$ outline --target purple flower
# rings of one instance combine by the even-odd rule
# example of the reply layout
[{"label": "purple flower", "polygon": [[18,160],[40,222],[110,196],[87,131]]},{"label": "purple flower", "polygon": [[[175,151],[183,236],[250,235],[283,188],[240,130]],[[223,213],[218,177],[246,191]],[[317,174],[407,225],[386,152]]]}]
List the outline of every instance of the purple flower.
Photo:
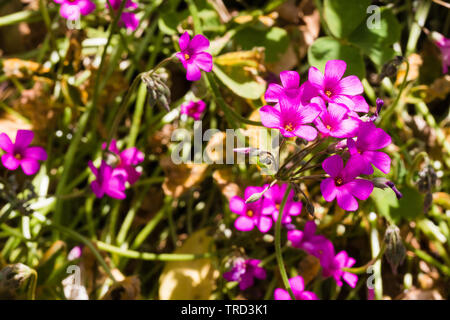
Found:
[{"label": "purple flower", "polygon": [[[262,212],[264,214],[272,215],[274,221],[277,221],[279,213],[279,209],[283,199],[286,190],[289,184],[284,184],[282,185],[274,185],[265,192],[263,201]],[[288,224],[292,221],[291,216],[295,216],[300,215],[302,208],[302,202],[296,202],[293,200],[294,194],[292,189],[288,196],[287,201],[283,210],[283,214],[282,221],[283,224]],[[267,187],[269,185],[265,185],[263,188]]]},{"label": "purple flower", "polygon": [[[139,26],[139,20],[136,15],[132,12],[128,12],[124,11],[121,15],[121,20],[118,25],[125,26],[127,29],[134,30]],[[107,3],[108,7],[112,7],[112,9],[116,11],[120,9],[121,4],[123,0],[107,0]],[[130,9],[134,10],[138,8],[138,4],[133,2],[132,0],[126,0],[125,7],[125,9]]]},{"label": "purple flower", "polygon": [[316,67],[310,67],[308,78],[308,82],[315,88],[318,95],[328,102],[340,103],[346,106],[351,110],[355,112],[363,112],[367,113],[369,111],[369,107],[366,101],[361,95],[363,92],[363,87],[361,82],[358,77],[353,75],[342,78],[346,69],[346,62],[341,60],[329,60],[325,66],[325,71],[323,75]]},{"label": "purple flower", "polygon": [[[318,298],[314,292],[308,291],[304,291],[304,281],[301,276],[297,276],[289,279],[289,283],[293,293],[296,300],[318,300]],[[279,288],[274,290],[274,300],[292,300],[287,290]]]},{"label": "purple flower", "polygon": [[94,166],[92,161],[89,161],[88,165],[91,170],[96,177],[96,179],[91,184],[91,188],[94,193],[98,198],[102,198],[106,193],[106,195],[116,199],[121,199],[121,200],[126,198],[125,189],[125,183],[127,179],[127,174],[125,170],[121,168],[117,169],[113,169],[111,166],[107,165],[103,159],[99,169]]},{"label": "purple flower", "polygon": [[264,268],[260,267],[261,260],[251,259],[246,260],[239,258],[234,261],[234,265],[230,271],[224,273],[223,276],[227,281],[235,281],[239,282],[240,290],[245,290],[250,287],[254,285],[254,278],[262,280],[266,279],[266,272]]},{"label": "purple flower", "polygon": [[362,174],[372,174],[374,171],[371,165],[372,164],[384,173],[387,174],[390,170],[391,159],[387,154],[376,150],[384,148],[391,143],[391,137],[382,129],[375,126],[370,120],[369,122],[361,122],[358,130],[356,144],[353,139],[348,139],[347,144],[351,157],[356,159],[363,164]]},{"label": "purple flower", "polygon": [[315,119],[314,123],[316,127],[321,133],[325,137],[331,136],[337,138],[346,138],[353,137],[357,130],[359,125],[359,121],[352,117],[348,117],[348,110],[345,106],[330,102],[327,109],[323,100],[319,98],[312,99],[317,101],[322,110],[321,114]]},{"label": "purple flower", "polygon": [[340,251],[336,256],[333,245],[330,240],[324,248],[324,253],[321,258],[320,261],[322,268],[322,273],[324,277],[330,277],[332,276],[335,280],[338,286],[342,286],[343,284],[341,278],[346,282],[354,289],[359,278],[355,274],[342,270],[344,268],[348,268],[352,267],[355,263],[355,259],[349,257],[346,251]]},{"label": "purple flower", "polygon": [[320,259],[320,258],[323,253],[323,248],[325,244],[329,241],[324,236],[315,234],[317,226],[313,221],[308,221],[305,226],[303,231],[297,230],[288,231],[287,235],[287,239],[291,242],[293,247],[301,249],[314,256]]},{"label": "purple flower", "polygon": [[311,126],[307,125],[315,120],[322,110],[314,103],[307,105],[303,105],[298,101],[295,102],[284,97],[281,97],[278,104],[273,107],[269,105],[264,106],[259,110],[262,123],[265,127],[279,129],[281,133],[284,137],[292,137],[297,136],[309,141],[314,140],[317,136],[317,130]]},{"label": "purple flower", "polygon": [[70,251],[67,257],[68,260],[71,261],[77,259],[79,259],[82,255],[83,246],[74,246]]},{"label": "purple flower", "polygon": [[323,169],[331,176],[325,179],[321,182],[320,188],[325,201],[330,202],[337,198],[338,205],[343,209],[349,211],[354,211],[358,209],[358,203],[355,197],[361,200],[366,200],[370,195],[373,190],[374,185],[371,181],[363,179],[355,179],[362,171],[363,165],[361,161],[351,156],[345,167],[341,156],[337,155],[334,155],[324,160],[322,164]]},{"label": "purple flower", "polygon": [[90,13],[95,10],[96,6],[91,0],[52,0],[56,3],[61,4],[60,11],[60,15],[64,18],[70,20],[78,20],[80,17],[80,15],[86,15]]},{"label": "purple flower", "polygon": [[185,32],[179,39],[180,52],[176,53],[176,55],[183,65],[186,70],[186,79],[190,81],[198,81],[201,77],[201,73],[200,69],[209,72],[211,71],[213,66],[211,53],[204,52],[209,46],[209,40],[205,36],[201,35],[195,35],[191,41],[188,32]]},{"label": "purple flower", "polygon": [[43,161],[47,160],[47,152],[41,147],[36,146],[32,147],[29,146],[34,138],[34,133],[29,130],[18,130],[16,136],[15,142],[13,144],[6,133],[0,133],[0,148],[6,152],[1,158],[2,164],[9,170],[15,171],[20,166],[26,175],[33,175],[39,171],[40,166],[38,161]]},{"label": "purple flower", "polygon": [[[110,151],[116,155],[118,159],[114,168],[117,169],[123,169],[126,174],[126,179],[130,184],[134,184],[140,177],[141,173],[136,170],[135,166],[143,162],[144,158],[144,154],[140,151],[137,148],[133,147],[126,149],[121,152],[118,150],[116,140],[113,139],[109,147],[109,151]],[[103,143],[102,148],[105,149],[106,147],[106,143]]]},{"label": "purple flower", "polygon": [[196,120],[199,120],[202,114],[206,108],[206,105],[204,101],[200,100],[198,101],[190,101],[181,105],[181,114],[185,114],[192,118]]},{"label": "purple flower", "polygon": [[270,83],[266,91],[265,96],[265,100],[268,102],[276,102],[278,103],[281,97],[284,97],[291,100],[299,100],[300,98],[301,90],[299,86],[300,84],[300,78],[299,74],[295,71],[281,71],[280,76],[282,86],[274,83]]},{"label": "purple flower", "polygon": [[445,75],[448,71],[448,67],[450,66],[450,39],[443,36],[443,35],[436,32],[432,32],[432,36],[435,40],[435,44],[437,45],[441,52],[442,60],[442,71]]},{"label": "purple flower", "polygon": [[[271,218],[266,216],[262,215],[262,198],[254,202],[246,203],[243,199],[238,196],[234,196],[230,201],[230,210],[240,216],[235,220],[235,226],[237,230],[244,231],[251,231],[256,225],[261,232],[266,233],[272,226],[273,222]],[[264,188],[258,187],[247,187],[245,191],[245,199],[247,199],[253,194],[262,192]]]}]

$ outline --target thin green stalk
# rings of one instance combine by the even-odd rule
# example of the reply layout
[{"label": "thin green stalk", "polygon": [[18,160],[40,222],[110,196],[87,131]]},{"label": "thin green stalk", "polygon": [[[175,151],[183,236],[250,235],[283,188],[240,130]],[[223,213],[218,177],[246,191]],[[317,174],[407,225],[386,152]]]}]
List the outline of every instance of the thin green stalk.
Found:
[{"label": "thin green stalk", "polygon": [[419,4],[414,19],[415,21],[412,26],[410,32],[406,48],[406,56],[408,56],[416,51],[417,46],[417,42],[420,36],[423,27],[424,27],[429,11],[431,4],[431,0],[423,0],[418,2]]},{"label": "thin green stalk", "polygon": [[[381,250],[380,246],[378,230],[377,229],[377,220],[376,216],[369,218],[370,222],[370,241],[372,254],[372,258],[375,259],[379,254]],[[374,284],[375,298],[378,300],[382,300],[383,290],[381,274],[381,260],[377,260],[373,266],[374,278]]]},{"label": "thin green stalk", "polygon": [[[118,11],[113,20],[107,42],[104,48],[101,60],[100,65],[97,71],[93,98],[91,104],[89,104],[86,110],[80,118],[75,135],[64,158],[64,169],[56,189],[56,195],[59,196],[63,194],[65,190],[65,186],[69,178],[70,171],[76,155],[80,143],[90,119],[92,113],[93,113],[97,106],[99,94],[100,79],[108,48],[111,42],[112,37],[115,32],[118,25],[118,21],[124,9],[125,3],[127,1],[123,1]],[[59,198],[57,198],[54,219],[55,223],[60,223],[63,210],[63,201]]]},{"label": "thin green stalk", "polygon": [[115,278],[112,274],[110,269],[101,255],[96,248],[89,239],[76,232],[69,228],[67,228],[58,224],[50,222],[46,222],[48,226],[68,235],[70,237],[85,244],[92,252],[104,270],[113,281],[115,283],[116,283],[116,279]]},{"label": "thin green stalk", "polygon": [[194,27],[196,34],[200,34],[203,32],[201,22],[199,17],[197,8],[193,0],[187,0],[189,10],[192,16],[194,24]]},{"label": "thin green stalk", "polygon": [[25,22],[29,23],[41,21],[43,17],[40,12],[31,10],[27,10],[23,11],[20,11],[15,13],[0,17],[0,27],[3,27],[16,24],[23,22]]},{"label": "thin green stalk", "polygon": [[158,212],[147,224],[139,233],[136,237],[132,245],[131,244],[131,249],[136,249],[140,247],[141,245],[148,237],[158,224],[163,218],[165,214],[166,206],[162,207]]},{"label": "thin green stalk", "polygon": [[166,254],[158,254],[145,252],[141,252],[127,249],[123,249],[103,242],[97,241],[96,244],[99,249],[105,251],[116,254],[120,256],[133,259],[137,259],[151,261],[189,261],[193,260],[210,258],[213,256],[211,253],[199,254],[176,254],[172,253]]},{"label": "thin green stalk", "polygon": [[278,265],[279,269],[285,288],[287,289],[292,300],[295,300],[295,297],[290,286],[289,281],[286,270],[282,255],[281,240],[281,223],[283,215],[283,211],[288,197],[291,190],[291,185],[289,184],[284,195],[282,202],[279,209],[279,212],[275,228],[275,251]]}]

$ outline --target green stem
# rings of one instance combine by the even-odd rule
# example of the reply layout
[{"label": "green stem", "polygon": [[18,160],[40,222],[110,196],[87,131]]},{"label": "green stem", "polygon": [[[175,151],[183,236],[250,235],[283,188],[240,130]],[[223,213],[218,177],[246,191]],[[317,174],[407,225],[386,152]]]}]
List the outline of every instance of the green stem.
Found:
[{"label": "green stem", "polygon": [[419,38],[421,33],[421,29],[424,27],[426,19],[428,15],[431,4],[431,0],[423,0],[418,2],[419,3],[414,20],[415,20],[411,28],[410,34],[408,40],[406,48],[406,56],[407,56],[416,51],[417,42]]},{"label": "green stem", "polygon": [[290,295],[292,300],[295,300],[295,297],[290,286],[289,281],[286,270],[282,255],[281,240],[281,224],[283,215],[283,211],[288,197],[291,190],[291,185],[289,184],[284,195],[281,205],[280,205],[278,217],[276,222],[275,231],[275,251],[278,265],[281,276],[285,287],[288,291]]},{"label": "green stem", "polygon": [[143,252],[119,248],[120,247],[113,246],[103,242],[97,241],[96,244],[100,250],[101,250],[116,254],[127,258],[144,260],[151,261],[189,261],[199,259],[212,258],[212,253],[198,254],[173,254],[175,253],[167,254],[159,254]]}]

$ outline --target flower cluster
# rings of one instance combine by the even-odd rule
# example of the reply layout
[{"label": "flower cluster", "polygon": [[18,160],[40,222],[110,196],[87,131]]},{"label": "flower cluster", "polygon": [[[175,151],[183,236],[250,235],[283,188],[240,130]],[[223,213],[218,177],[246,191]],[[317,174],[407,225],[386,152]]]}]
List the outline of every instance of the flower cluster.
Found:
[{"label": "flower cluster", "polygon": [[333,277],[339,287],[343,285],[341,278],[353,288],[355,287],[358,280],[358,278],[355,274],[342,270],[345,268],[349,268],[353,266],[355,262],[354,258],[349,257],[345,251],[341,251],[336,254],[332,242],[322,235],[316,235],[316,225],[314,221],[308,221],[305,226],[303,231],[297,230],[288,231],[287,237],[293,247],[300,249],[313,256],[319,259],[322,269],[322,273],[323,277]]},{"label": "flower cluster", "polygon": [[[91,184],[92,190],[97,197],[102,198],[106,193],[106,195],[116,199],[125,199],[126,197],[125,191],[127,182],[131,185],[137,182],[141,173],[137,171],[136,166],[144,161],[144,154],[136,148],[134,147],[126,149],[120,152],[117,146],[116,140],[112,140],[107,152],[112,156],[108,162],[103,160],[102,161],[99,168],[95,167],[92,161],[89,161],[88,166],[96,178]],[[101,148],[106,149],[107,146],[105,142]]]},{"label": "flower cluster", "polygon": [[[134,10],[138,8],[138,4],[130,0],[124,0],[126,1],[124,9],[127,11],[122,12],[120,19],[119,25],[134,31],[139,25],[139,20],[136,15],[136,14],[131,11]],[[121,4],[123,0],[107,0],[107,6],[115,12],[117,12],[120,8]]]},{"label": "flower cluster", "polygon": [[[242,231],[252,231],[256,225],[260,232],[265,233],[271,229],[274,221],[276,222],[278,218],[280,205],[287,188],[287,184],[280,185],[274,185],[270,187],[266,185],[262,187],[248,186],[245,191],[245,200],[238,196],[234,196],[230,201],[230,210],[240,216],[235,221],[235,229]],[[285,225],[289,224],[292,220],[291,216],[295,216],[300,215],[302,208],[302,203],[294,201],[294,193],[292,190],[289,194],[283,211],[282,222]],[[261,193],[267,188],[268,188],[260,199],[252,202],[248,201],[251,195]]]},{"label": "flower cluster", "polygon": [[[339,206],[344,210],[353,211],[358,209],[358,203],[356,199],[365,200],[369,197],[374,187],[374,183],[370,180],[358,177],[362,175],[369,175],[374,173],[372,164],[385,174],[389,173],[391,160],[386,153],[378,151],[391,143],[391,138],[384,130],[377,128],[373,122],[377,117],[383,103],[378,99],[375,116],[359,115],[369,113],[369,106],[362,95],[363,89],[361,81],[354,75],[343,77],[347,66],[343,60],[331,60],[326,63],[323,75],[315,66],[309,69],[308,80],[301,85],[298,73],[294,71],[285,71],[280,73],[281,85],[271,83],[265,94],[265,99],[275,105],[265,105],[260,110],[262,124],[269,128],[279,129],[281,134],[286,138],[297,137],[310,141],[316,140],[323,141],[327,138],[343,139],[336,143],[337,148],[333,151],[341,153],[330,156],[322,162],[323,170],[329,175],[321,183],[321,191],[325,200],[330,202],[336,199]],[[344,167],[344,158],[348,160]]]}]

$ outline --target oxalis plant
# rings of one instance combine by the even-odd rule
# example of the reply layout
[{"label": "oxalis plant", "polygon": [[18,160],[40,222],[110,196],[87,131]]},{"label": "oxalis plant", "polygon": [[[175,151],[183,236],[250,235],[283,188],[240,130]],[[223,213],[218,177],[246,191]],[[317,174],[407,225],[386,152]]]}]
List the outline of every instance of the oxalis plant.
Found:
[{"label": "oxalis plant", "polygon": [[[376,242],[376,214],[372,212],[369,221],[371,233],[371,261],[357,261],[345,250],[339,250],[318,226],[322,215],[317,215],[317,193],[324,204],[343,214],[357,212],[377,189],[385,190],[398,200],[404,197],[395,179],[388,179],[394,161],[385,150],[392,145],[392,133],[380,127],[398,107],[402,95],[408,90],[407,84],[410,62],[401,56],[393,57],[384,63],[377,74],[379,82],[396,74],[400,64],[407,68],[400,80],[399,88],[387,103],[376,96],[368,83],[349,71],[360,68],[352,59],[326,59],[320,66],[310,63],[306,79],[300,79],[299,71],[283,70],[265,88],[263,103],[255,108],[258,120],[246,118],[229,105],[221,87],[224,76],[214,63],[211,45],[203,30],[195,1],[187,1],[187,9],[191,16],[193,29],[186,28],[171,38],[178,43],[178,51],[161,60],[153,56],[153,63],[143,72],[130,72],[131,84],[113,109],[101,141],[93,139],[95,146],[87,152],[81,147],[92,120],[96,117],[104,87],[102,78],[108,69],[107,51],[111,48],[114,35],[119,34],[126,47],[123,30],[132,34],[139,28],[142,8],[136,1],[107,0],[104,4],[111,16],[108,33],[94,78],[91,98],[78,118],[75,130],[54,180],[54,194],[49,193],[49,177],[43,173],[52,159],[51,141],[46,148],[41,139],[37,145],[33,130],[18,130],[16,136],[0,133],[1,162],[6,174],[0,178],[0,196],[6,203],[0,211],[0,220],[7,235],[11,233],[25,240],[29,253],[26,259],[28,264],[41,266],[32,253],[38,250],[38,235],[49,230],[54,241],[64,236],[77,243],[64,265],[77,260],[88,249],[109,279],[105,292],[122,284],[122,280],[111,269],[111,264],[123,271],[129,259],[140,259],[146,261],[183,262],[201,259],[215,259],[221,274],[217,281],[222,297],[236,289],[245,293],[269,279],[270,271],[267,266],[276,261],[276,275],[280,275],[283,286],[277,288],[276,276],[270,282],[265,297],[277,300],[317,300],[321,295],[314,291],[329,277],[334,287],[349,286],[354,294],[362,280],[357,276],[370,271],[385,256],[394,274],[406,258],[406,249],[395,221],[388,216],[384,243]],[[142,189],[148,192],[150,185],[161,183],[166,179],[150,171],[145,145],[137,148],[136,143],[143,121],[148,127],[155,126],[178,109],[182,119],[202,120],[212,104],[219,109],[228,124],[234,128],[251,127],[276,132],[271,142],[277,146],[277,153],[260,146],[234,148],[234,152],[256,160],[257,169],[251,180],[261,183],[242,184],[243,196],[233,195],[227,199],[224,233],[228,247],[201,253],[153,253],[142,251],[141,246],[165,216],[169,225],[167,235],[175,249],[179,245],[172,211],[177,200],[167,195],[161,209],[140,232],[131,232],[136,214],[144,199],[144,194],[132,197],[131,206],[116,234],[120,208],[135,190]],[[168,66],[182,66],[187,81],[199,83],[201,99],[193,99],[174,106]],[[85,0],[73,1],[55,0],[61,17],[70,21],[93,15],[98,8],[95,1]],[[428,212],[432,203],[432,191],[437,183],[437,175],[429,164],[421,171],[417,180],[408,174],[409,186],[417,186],[425,196],[424,211]],[[25,296],[33,300],[40,274],[20,263],[0,272],[26,284]],[[313,285],[308,286],[309,279],[289,269],[294,268],[285,256],[287,249],[310,258],[320,271]],[[68,224],[64,215],[72,200],[86,197],[86,230],[79,232]],[[106,211],[111,212],[105,237],[99,240],[96,228],[102,225],[92,214],[95,200]],[[251,241],[241,241],[246,233],[271,244],[274,253],[263,257]],[[436,46],[443,51],[443,72],[448,72],[448,39],[439,35]],[[125,134],[121,126],[136,96],[137,100],[130,129]],[[75,172],[77,153],[83,153],[87,159],[84,172]],[[192,233],[192,218],[194,191],[190,189],[191,195],[187,217],[188,233]],[[423,160],[429,161],[427,153],[420,153],[414,158],[412,168],[416,169]],[[51,29],[50,8],[40,5],[46,25]],[[144,108],[160,110],[162,115],[144,119]],[[0,292],[14,298],[14,293],[4,286],[3,276],[0,280]],[[381,299],[379,282],[368,292]],[[21,233],[4,223],[19,220]],[[7,241],[2,254],[13,252],[14,243]],[[336,41],[348,37],[342,29],[342,34],[322,41]],[[427,8],[420,6],[417,18],[426,17]],[[303,212],[307,221],[300,226],[298,218]],[[319,0],[315,4],[323,17],[324,9]],[[426,261],[433,261],[432,257],[417,251]],[[438,262],[441,271],[449,273],[449,269]],[[87,293],[79,291],[77,297],[87,298]],[[362,95],[370,91],[371,103]],[[438,37],[423,28],[431,39]],[[54,39],[49,36],[48,45],[53,46]],[[112,255],[112,262],[105,258],[105,253]],[[358,36],[348,38],[358,44]],[[233,232],[239,235],[234,239],[228,235]],[[184,121],[183,126],[189,126],[192,122]],[[61,277],[49,274],[49,279]],[[334,32],[325,24],[327,32]]]}]

